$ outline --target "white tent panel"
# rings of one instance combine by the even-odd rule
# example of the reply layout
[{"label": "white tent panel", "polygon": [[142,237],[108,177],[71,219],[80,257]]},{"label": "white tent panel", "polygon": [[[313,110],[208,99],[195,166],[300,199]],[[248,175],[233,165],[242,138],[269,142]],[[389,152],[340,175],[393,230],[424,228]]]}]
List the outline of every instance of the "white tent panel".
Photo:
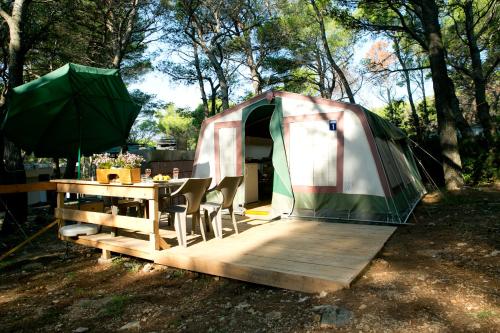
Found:
[{"label": "white tent panel", "polygon": [[289,132],[290,138],[290,176],[292,185],[310,186],[314,185],[313,181],[314,159],[314,152],[312,148],[313,143],[312,130],[306,126],[303,125],[307,123],[291,123]]},{"label": "white tent panel", "polygon": [[371,195],[384,196],[383,190],[375,162],[373,158],[367,138],[360,120],[357,115],[350,111],[345,111],[343,120],[344,134],[344,184],[343,192],[351,194],[366,194]]},{"label": "white tent panel", "polygon": [[316,121],[310,123],[315,125],[314,128],[315,130],[313,136],[314,141],[312,146],[314,153],[314,186],[336,186],[337,164],[337,131],[330,131],[328,121]]},{"label": "white tent panel", "polygon": [[292,185],[311,186],[336,186],[336,180],[337,138],[336,131],[329,131],[328,122],[322,121],[306,121],[304,122],[296,122],[290,124],[290,172]]},{"label": "white tent panel", "polygon": [[314,103],[314,102],[301,99],[295,99],[292,98],[288,99],[282,99],[283,117],[296,116],[301,115],[321,113],[339,112],[343,111],[343,109],[327,105]]},{"label": "white tent panel", "polygon": [[200,141],[200,145],[196,148],[199,150],[197,158],[193,175],[195,177],[201,178],[204,177],[212,177],[215,171],[214,150],[214,122],[209,122],[206,126],[204,130],[200,135],[202,135],[202,139]]},{"label": "white tent panel", "polygon": [[236,128],[219,128],[219,141],[220,163],[220,173],[221,179],[227,176],[236,176],[236,159],[237,155],[236,142]]}]

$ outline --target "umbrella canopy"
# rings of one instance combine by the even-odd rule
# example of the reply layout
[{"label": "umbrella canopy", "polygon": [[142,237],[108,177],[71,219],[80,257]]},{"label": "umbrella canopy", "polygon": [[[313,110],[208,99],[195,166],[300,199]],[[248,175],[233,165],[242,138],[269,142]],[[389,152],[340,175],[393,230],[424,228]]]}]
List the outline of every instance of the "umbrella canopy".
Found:
[{"label": "umbrella canopy", "polygon": [[23,149],[40,157],[66,157],[88,154],[100,152],[113,147],[125,144],[131,128],[141,108],[133,102],[121,78],[117,69],[103,69],[84,66],[70,63],[40,78],[13,89],[8,111],[3,123],[3,130],[6,137]]}]

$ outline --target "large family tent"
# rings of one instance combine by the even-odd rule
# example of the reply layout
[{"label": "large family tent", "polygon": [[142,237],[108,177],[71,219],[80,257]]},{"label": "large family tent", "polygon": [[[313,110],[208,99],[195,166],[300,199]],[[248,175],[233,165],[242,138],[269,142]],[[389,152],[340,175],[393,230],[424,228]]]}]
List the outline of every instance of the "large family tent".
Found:
[{"label": "large family tent", "polygon": [[291,216],[396,223],[405,223],[425,191],[405,135],[401,130],[382,118],[358,105],[279,91],[265,93],[233,107],[204,121],[200,131],[193,169],[194,177],[212,177],[213,185],[226,176],[245,175],[245,181],[234,201],[240,206],[253,201],[270,201],[274,213]]}]

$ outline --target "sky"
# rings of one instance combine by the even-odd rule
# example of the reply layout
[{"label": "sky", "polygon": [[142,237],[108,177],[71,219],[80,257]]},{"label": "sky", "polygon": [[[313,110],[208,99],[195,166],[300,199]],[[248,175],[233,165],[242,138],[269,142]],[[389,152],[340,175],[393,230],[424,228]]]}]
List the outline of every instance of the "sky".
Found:
[{"label": "sky", "polygon": [[[153,70],[145,75],[135,83],[129,85],[129,89],[138,89],[146,93],[156,95],[157,99],[163,102],[172,102],[178,107],[194,110],[201,102],[201,97],[198,85],[186,85],[178,82],[174,82],[165,74],[157,70]],[[375,87],[365,78],[361,89],[355,96],[357,103],[369,109],[379,108],[385,105],[378,95],[378,91],[380,87]],[[353,59],[353,63],[359,63],[365,56],[368,50],[375,40],[365,40],[357,47]],[[247,85],[243,85],[242,90],[234,92],[231,96],[233,100],[243,95],[243,90],[251,91],[250,80]],[[406,87],[400,87],[396,89],[398,96],[406,97]],[[157,51],[161,46],[153,44],[149,47],[152,54]],[[432,86],[428,85],[426,88],[427,95],[431,95]],[[414,88],[417,101],[420,95],[419,90]],[[162,60],[157,58],[157,61]]]}]

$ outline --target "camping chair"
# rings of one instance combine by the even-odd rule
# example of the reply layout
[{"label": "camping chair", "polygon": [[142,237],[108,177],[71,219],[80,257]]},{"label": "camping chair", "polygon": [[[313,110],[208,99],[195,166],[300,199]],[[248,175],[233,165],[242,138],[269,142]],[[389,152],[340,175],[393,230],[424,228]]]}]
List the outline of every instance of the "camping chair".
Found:
[{"label": "camping chair", "polygon": [[205,221],[210,219],[214,233],[216,238],[222,238],[222,209],[228,209],[233,223],[235,233],[238,234],[238,230],[235,216],[233,208],[233,202],[238,189],[243,182],[244,176],[236,176],[234,177],[224,177],[218,185],[209,191],[219,191],[222,195],[222,202],[207,202],[202,204],[201,208],[204,212]]},{"label": "camping chair", "polygon": [[204,240],[206,240],[205,233],[200,216],[200,204],[206,191],[210,185],[211,181],[211,178],[190,178],[178,189],[170,195],[172,196],[183,195],[186,201],[186,205],[175,205],[168,207],[166,211],[169,213],[169,221],[173,221],[177,236],[178,242],[180,246],[187,247],[187,234],[186,229],[187,219],[187,215],[192,215],[192,231],[197,222],[199,223],[202,236]]}]

